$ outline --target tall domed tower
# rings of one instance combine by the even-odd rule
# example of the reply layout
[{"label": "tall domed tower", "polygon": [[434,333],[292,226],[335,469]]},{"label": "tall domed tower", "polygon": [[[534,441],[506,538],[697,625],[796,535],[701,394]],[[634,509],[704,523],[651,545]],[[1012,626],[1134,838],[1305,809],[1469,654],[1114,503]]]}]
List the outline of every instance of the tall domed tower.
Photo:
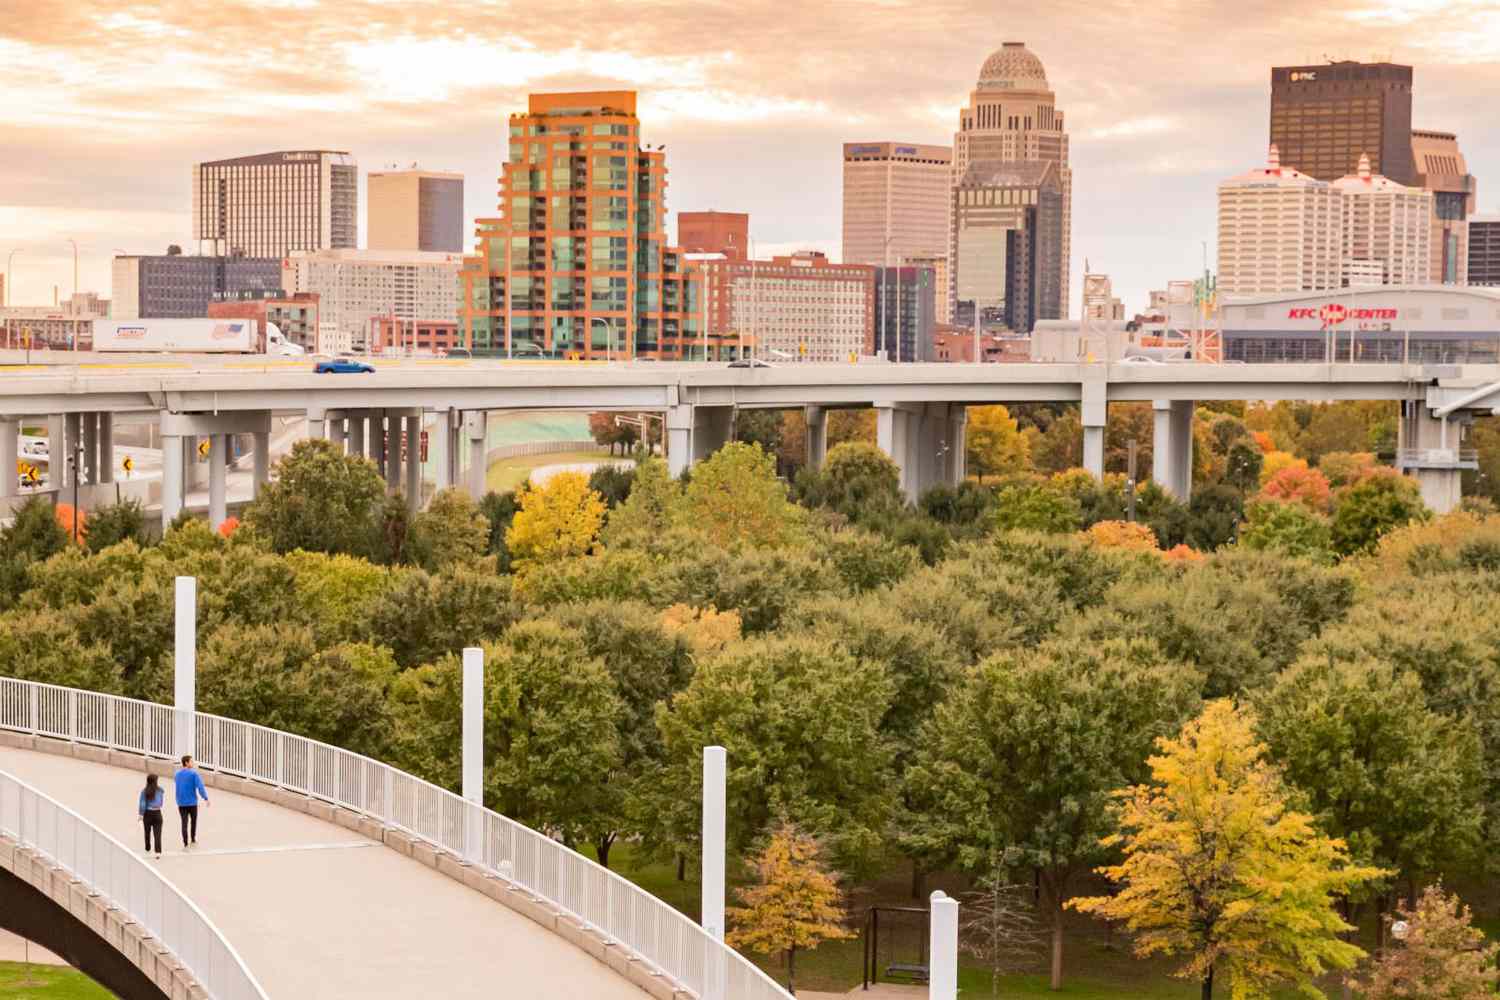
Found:
[{"label": "tall domed tower", "polygon": [[961,112],[960,129],[955,136],[953,163],[954,186],[959,186],[974,163],[1052,162],[1057,165],[1063,198],[1060,289],[1062,319],[1068,315],[1071,238],[1071,176],[1068,137],[1065,131],[1063,112],[1058,109],[1041,60],[1021,42],[1007,42],[985,60],[967,106]]}]

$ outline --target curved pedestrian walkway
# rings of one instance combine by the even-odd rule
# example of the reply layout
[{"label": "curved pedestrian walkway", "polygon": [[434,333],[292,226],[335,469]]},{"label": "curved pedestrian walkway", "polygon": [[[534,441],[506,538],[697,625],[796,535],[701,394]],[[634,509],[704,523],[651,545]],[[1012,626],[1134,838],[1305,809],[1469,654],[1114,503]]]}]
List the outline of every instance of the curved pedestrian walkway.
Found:
[{"label": "curved pedestrian walkway", "polygon": [[[610,967],[570,941],[452,877],[350,829],[262,799],[210,787],[211,805],[200,810],[199,844],[184,852],[170,808],[160,868],[222,931],[273,998],[292,1000],[327,998],[516,998],[639,999],[646,994]],[[37,787],[127,845],[141,844],[135,801],[144,772],[61,755],[0,745],[0,769]]]}]

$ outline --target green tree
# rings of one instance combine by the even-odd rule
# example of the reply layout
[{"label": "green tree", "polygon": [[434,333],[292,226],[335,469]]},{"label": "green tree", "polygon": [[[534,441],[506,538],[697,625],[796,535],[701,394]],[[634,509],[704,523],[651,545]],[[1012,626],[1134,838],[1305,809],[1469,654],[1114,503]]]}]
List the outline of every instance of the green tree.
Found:
[{"label": "green tree", "polygon": [[812,950],[825,940],[849,939],[856,935],[843,926],[844,911],[836,877],[822,865],[818,841],[784,822],[771,835],[765,847],[749,860],[755,882],[734,891],[742,905],[728,908],[726,915],[736,924],[725,939],[732,946],[763,954],[786,953],[788,991],[795,993],[795,957],[798,949]]},{"label": "green tree", "polygon": [[1257,1000],[1271,996],[1270,987],[1287,982],[1307,996],[1322,997],[1314,982],[1328,969],[1351,969],[1365,953],[1339,936],[1351,929],[1334,913],[1332,899],[1349,895],[1383,873],[1351,863],[1343,844],[1318,832],[1311,817],[1291,809],[1280,774],[1264,760],[1265,748],[1254,739],[1251,720],[1227,701],[1213,702],[1175,738],[1158,740],[1159,754],[1150,758],[1152,781],[1132,786],[1121,793],[1120,832],[1105,841],[1124,850],[1123,862],[1099,870],[1119,886],[1118,895],[1072,900],[1074,909],[1123,922],[1133,935],[1137,955],[1183,955],[1186,960],[1174,975],[1200,981],[1203,1000],[1211,999],[1217,971],[1227,972],[1234,997]]},{"label": "green tree", "polygon": [[1046,483],[1019,483],[1003,487],[997,497],[995,507],[995,524],[998,530],[1049,533],[1071,533],[1080,529],[1082,517],[1078,500]]},{"label": "green tree", "polygon": [[1026,471],[1030,463],[1030,449],[1028,439],[1020,432],[1017,422],[1003,405],[969,407],[965,438],[967,471],[983,482],[986,476],[1001,476]]},{"label": "green tree", "polygon": [[776,818],[786,818],[827,839],[835,858],[852,867],[868,866],[879,849],[894,799],[890,776],[891,748],[878,729],[891,699],[891,685],[881,664],[857,659],[828,641],[801,637],[747,640],[700,664],[686,688],[656,713],[668,763],[657,782],[659,837],[678,847],[697,841],[703,746],[720,745],[728,750],[728,841],[732,851],[741,852]]},{"label": "green tree", "polygon": [[419,513],[412,521],[407,550],[411,561],[430,572],[439,572],[450,567],[473,565],[488,550],[490,527],[487,519],[467,493],[457,488],[446,488],[435,494],[426,510]]},{"label": "green tree", "polygon": [[694,468],[685,492],[686,506],[690,523],[714,544],[726,547],[776,547],[795,541],[800,533],[799,509],[788,501],[786,486],[776,477],[774,459],[755,444],[731,442]]},{"label": "green tree", "polygon": [[100,507],[91,512],[86,523],[85,544],[90,552],[97,552],[126,540],[132,541],[141,546],[148,544],[145,525],[145,511],[140,501],[133,498],[127,498],[117,503]]},{"label": "green tree", "polygon": [[509,570],[509,553],[505,543],[505,535],[518,509],[515,491],[500,493],[490,491],[480,500],[479,509],[486,519],[488,524],[487,552],[501,557],[501,570]]},{"label": "green tree", "polygon": [[13,604],[27,588],[27,568],[32,564],[44,561],[67,547],[71,540],[57,519],[50,503],[38,495],[32,495],[17,508],[10,523],[0,529],[0,571],[0,610]]},{"label": "green tree", "polygon": [[830,448],[821,469],[816,472],[805,470],[798,477],[799,498],[805,505],[829,508],[852,520],[859,520],[875,514],[905,508],[905,499],[900,487],[900,472],[893,460],[873,444],[862,442],[846,442]]},{"label": "green tree", "polygon": [[40,610],[14,610],[0,616],[0,677],[34,681],[109,693],[119,693],[122,689],[122,673],[105,644],[86,642],[72,626],[64,612]]},{"label": "green tree", "polygon": [[824,554],[848,589],[856,593],[866,593],[903,579],[915,570],[920,561],[911,548],[897,541],[857,528],[829,532],[823,537]]},{"label": "green tree", "polygon": [[343,454],[333,443],[319,438],[295,442],[291,451],[277,463],[272,481],[263,487],[258,498],[247,507],[242,522],[266,538],[273,550],[281,554],[295,549],[372,556],[381,548],[381,514],[386,489],[373,463],[363,457]]},{"label": "green tree", "polygon": [[1228,544],[1235,539],[1243,513],[1244,495],[1227,484],[1217,484],[1195,490],[1189,503],[1189,519],[1186,543],[1199,551],[1212,551]]},{"label": "green tree", "polygon": [[1274,500],[1261,500],[1249,504],[1246,522],[1240,534],[1240,544],[1249,549],[1275,551],[1290,557],[1307,559],[1320,563],[1330,563],[1333,558],[1332,534],[1329,520],[1300,503]]},{"label": "green tree", "polygon": [[1372,552],[1383,535],[1414,520],[1425,520],[1431,515],[1421,500],[1419,488],[1415,481],[1393,472],[1370,476],[1348,488],[1338,500],[1332,526],[1332,538],[1335,551],[1344,556]]},{"label": "green tree", "polygon": [[1261,472],[1264,459],[1261,450],[1253,440],[1247,437],[1235,441],[1226,453],[1225,462],[1225,481],[1241,493],[1247,495],[1259,488]]},{"label": "green tree", "polygon": [[653,567],[650,581],[628,581],[629,591],[638,592],[643,583],[651,588],[656,605],[682,604],[740,612],[746,633],[757,634],[775,629],[787,610],[807,595],[834,589],[837,577],[829,563],[813,554],[807,547],[749,548],[732,552],[712,545],[700,545],[676,554],[671,560]]},{"label": "green tree", "polygon": [[433,576],[421,570],[395,570],[391,584],[377,596],[368,609],[370,637],[392,650],[396,660],[403,668],[414,667],[470,646],[499,638],[520,616],[520,609],[515,600],[508,580],[482,571],[461,569]]},{"label": "green tree", "polygon": [[612,463],[603,463],[594,468],[589,476],[588,487],[603,498],[608,509],[612,511],[620,506],[628,497],[632,487],[635,473],[633,467]]},{"label": "green tree", "polygon": [[[614,783],[620,764],[619,730],[622,707],[606,667],[588,652],[577,633],[550,622],[536,621],[517,624],[498,642],[484,643],[485,804],[509,817],[561,839],[569,847],[594,840],[616,826]],[[445,787],[456,788],[460,777],[462,670],[460,657],[451,655],[400,676],[393,687],[401,759],[412,769]]]},{"label": "green tree", "polygon": [[[1413,879],[1463,864],[1479,845],[1484,822],[1484,770],[1479,738],[1467,721],[1447,719],[1430,709],[1418,675],[1380,663],[1343,661],[1312,655],[1289,669],[1256,700],[1257,730],[1290,782],[1302,791],[1323,832],[1346,842],[1354,859]],[[1379,887],[1388,901],[1389,886]],[[1354,923],[1352,906],[1345,915]]]},{"label": "green tree", "polygon": [[394,579],[401,577],[358,557],[339,554],[312,553],[299,550],[283,556],[286,566],[291,570],[293,591],[303,619],[315,626],[322,644],[350,641],[369,634],[372,611]]},{"label": "green tree", "polygon": [[681,519],[684,502],[682,485],[670,477],[665,461],[647,457],[637,465],[629,496],[609,514],[603,537],[607,546],[649,547],[653,541],[668,533]]},{"label": "green tree", "polygon": [[1030,451],[1032,462],[1037,472],[1045,474],[1056,474],[1082,465],[1082,423],[1076,413],[1068,412],[1051,421],[1047,428],[1031,438]]},{"label": "green tree", "polygon": [[1147,642],[1061,641],[987,658],[960,683],[925,730],[917,761],[908,771],[905,784],[918,813],[905,839],[927,854],[953,857],[970,872],[988,873],[998,864],[1010,870],[1035,871],[1040,879],[1052,933],[1051,988],[1060,989],[1063,975],[1063,909],[1079,876],[1106,857],[1099,841],[1114,828],[1110,800],[1115,788],[1145,778],[1144,761],[1155,737],[1174,732],[1196,705],[1198,676],[1180,665],[1155,665],[1160,654]]}]

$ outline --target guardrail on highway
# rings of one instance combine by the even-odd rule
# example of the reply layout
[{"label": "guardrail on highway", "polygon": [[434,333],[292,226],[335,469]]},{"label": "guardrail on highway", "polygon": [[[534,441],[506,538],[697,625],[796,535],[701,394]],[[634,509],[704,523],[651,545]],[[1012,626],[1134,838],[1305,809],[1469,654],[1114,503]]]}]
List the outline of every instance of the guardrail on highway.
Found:
[{"label": "guardrail on highway", "polygon": [[215,925],[154,866],[68,808],[10,774],[0,771],[0,833],[51,861],[141,925],[186,967],[214,1000],[268,1000],[265,991]]},{"label": "guardrail on highway", "polygon": [[[258,781],[332,803],[404,831],[526,889],[632,952],[654,971],[705,1000],[786,1000],[790,995],[752,963],[670,905],[550,837],[430,783],[375,760],[299,736],[204,713],[194,713],[196,762],[219,772]],[[0,728],[166,759],[175,757],[176,708],[140,700],[0,677]],[[476,858],[467,839],[468,816],[479,816],[481,837]]]}]

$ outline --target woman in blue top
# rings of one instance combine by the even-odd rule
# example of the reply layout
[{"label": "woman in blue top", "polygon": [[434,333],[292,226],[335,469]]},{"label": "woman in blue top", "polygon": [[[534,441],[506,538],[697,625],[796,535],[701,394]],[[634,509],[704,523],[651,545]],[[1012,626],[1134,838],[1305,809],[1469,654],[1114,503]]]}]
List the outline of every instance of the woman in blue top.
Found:
[{"label": "woman in blue top", "polygon": [[138,812],[144,827],[146,853],[152,853],[152,840],[154,835],[155,845],[155,856],[160,859],[162,852],[161,843],[163,824],[164,791],[159,787],[157,775],[147,775],[145,788],[140,794],[138,802]]}]

